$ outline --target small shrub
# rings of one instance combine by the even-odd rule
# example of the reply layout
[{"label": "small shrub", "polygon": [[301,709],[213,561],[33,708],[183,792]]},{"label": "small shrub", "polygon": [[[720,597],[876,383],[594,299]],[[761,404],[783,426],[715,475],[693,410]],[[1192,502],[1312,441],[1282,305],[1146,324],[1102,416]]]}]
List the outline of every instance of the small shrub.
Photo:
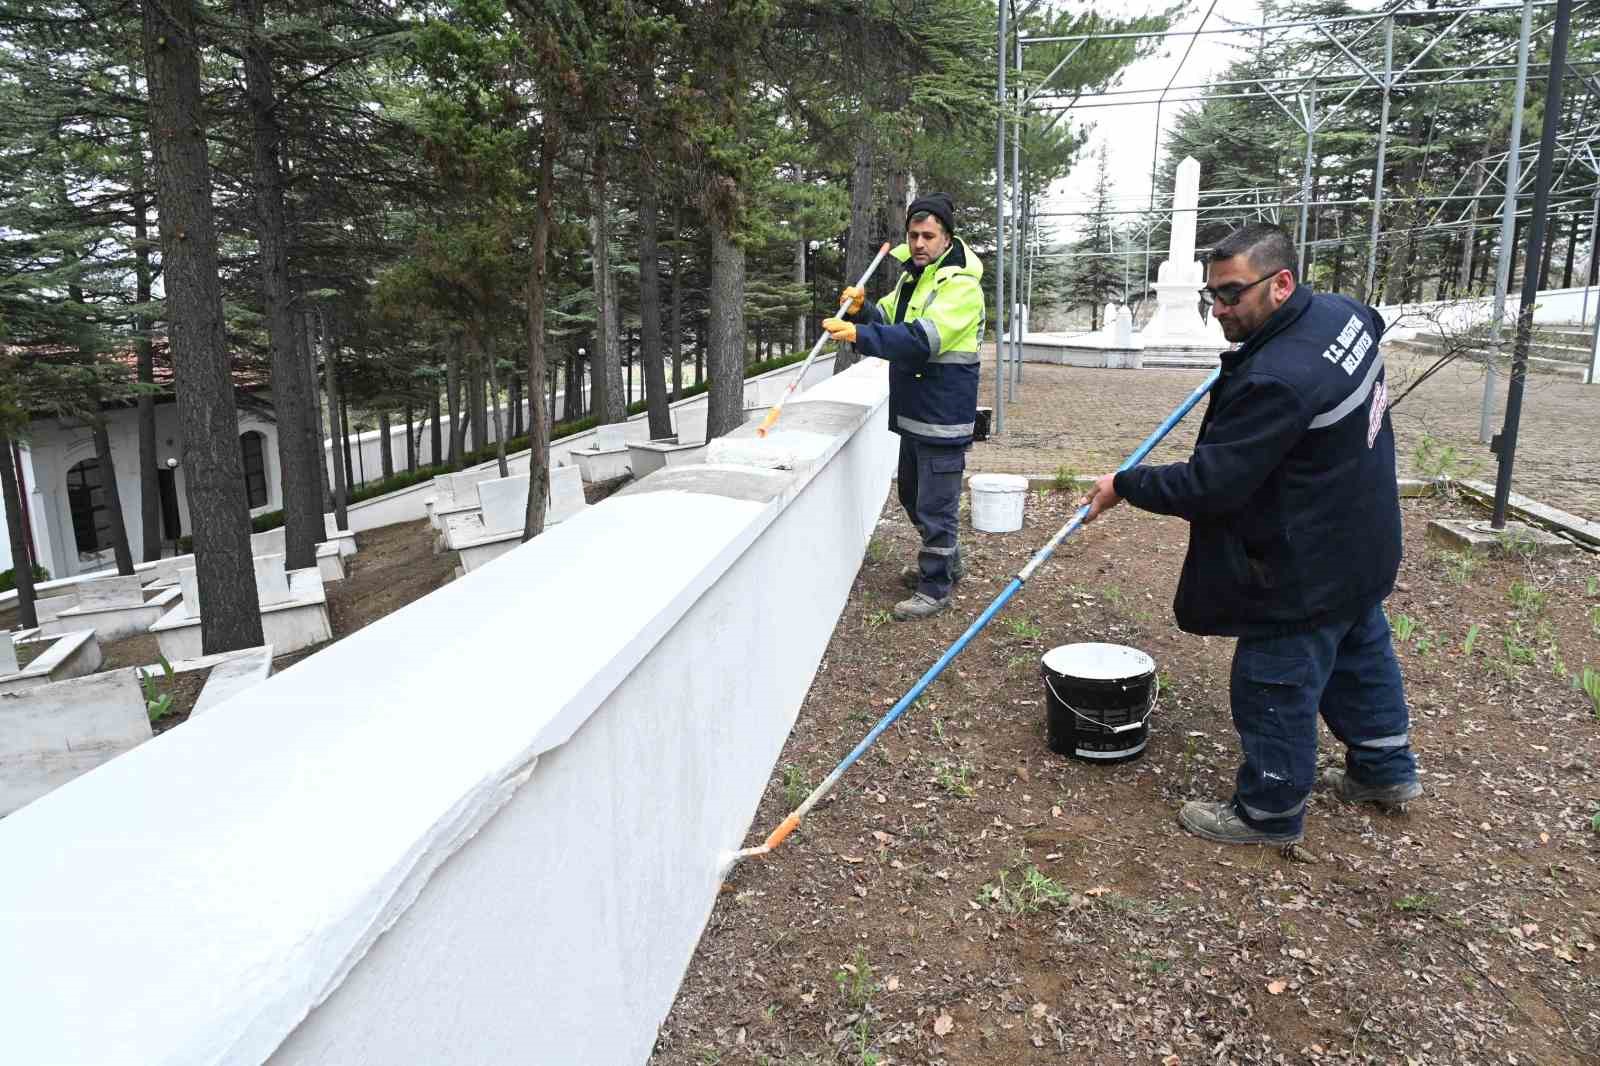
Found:
[{"label": "small shrub", "polygon": [[785,801],[788,809],[793,810],[799,807],[811,790],[809,779],[803,769],[791,764],[783,767],[783,780]]},{"label": "small shrub", "polygon": [[1055,492],[1070,493],[1076,492],[1078,473],[1071,465],[1063,464],[1056,468],[1053,483],[1053,488]]},{"label": "small shrub", "polygon": [[1544,612],[1547,596],[1545,592],[1534,585],[1519,579],[1510,586],[1508,595],[1510,603],[1519,614],[1526,618],[1536,618]]},{"label": "small shrub", "polygon": [[983,897],[991,901],[1007,914],[1020,915],[1033,913],[1045,906],[1061,902],[1071,897],[1068,889],[1042,872],[1034,864],[1019,872],[1001,870],[997,881],[983,886]]},{"label": "small shrub", "polygon": [[[16,572],[13,568],[0,572],[0,592],[10,591],[16,587]],[[49,571],[41,566],[34,565],[33,570],[34,582],[49,581],[50,577]]]},{"label": "small shrub", "polygon": [[1419,442],[1413,454],[1413,465],[1419,474],[1427,478],[1445,477],[1455,479],[1471,476],[1478,469],[1477,461],[1463,462],[1461,454],[1455,446],[1444,443],[1432,436],[1425,434]]}]

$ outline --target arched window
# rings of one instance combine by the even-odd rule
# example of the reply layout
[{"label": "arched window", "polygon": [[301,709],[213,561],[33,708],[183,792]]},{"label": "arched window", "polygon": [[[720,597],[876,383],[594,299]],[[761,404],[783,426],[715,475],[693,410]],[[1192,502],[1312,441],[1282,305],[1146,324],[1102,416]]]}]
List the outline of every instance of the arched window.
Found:
[{"label": "arched window", "polygon": [[247,494],[248,506],[253,509],[267,505],[268,497],[264,452],[264,435],[258,431],[249,431],[241,435],[240,440],[243,462],[244,478]]},{"label": "arched window", "polygon": [[68,500],[77,548],[81,557],[91,556],[111,546],[112,541],[111,528],[102,487],[99,462],[97,458],[89,458],[78,463],[69,470],[67,477]]}]

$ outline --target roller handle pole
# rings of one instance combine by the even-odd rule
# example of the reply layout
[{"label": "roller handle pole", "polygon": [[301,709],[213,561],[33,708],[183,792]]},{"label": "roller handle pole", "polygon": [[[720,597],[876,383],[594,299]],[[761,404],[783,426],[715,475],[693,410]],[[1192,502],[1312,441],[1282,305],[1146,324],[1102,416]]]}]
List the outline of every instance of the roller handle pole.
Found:
[{"label": "roller handle pole", "polygon": [[[782,396],[765,417],[756,431],[758,437],[765,438],[777,421],[784,405],[803,380],[806,374],[828,338],[828,334],[824,332],[817,340],[797,374],[793,377]],[[857,287],[863,288],[891,247],[889,242],[884,242],[866,270],[857,283]],[[849,300],[841,301],[837,315],[843,315],[849,307]]]},{"label": "roller handle pole", "polygon": [[[814,806],[830,791],[843,775],[922,694],[950,663],[1010,600],[1065,539],[1082,526],[1089,507],[1084,504],[1073,516],[1028,563],[983,612],[837,766],[767,838],[762,845],[734,853],[733,860],[769,854],[788,838]],[[1138,465],[1211,389],[1220,378],[1220,368],[1199,385],[1118,468],[1119,473]]]}]

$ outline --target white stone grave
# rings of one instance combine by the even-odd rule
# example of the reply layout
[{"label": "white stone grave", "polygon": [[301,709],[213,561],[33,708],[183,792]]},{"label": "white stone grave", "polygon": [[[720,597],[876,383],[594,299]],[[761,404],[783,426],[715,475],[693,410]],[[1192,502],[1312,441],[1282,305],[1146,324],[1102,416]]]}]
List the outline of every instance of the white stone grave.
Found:
[{"label": "white stone grave", "polygon": [[514,531],[520,534],[525,527],[528,499],[529,476],[517,476],[500,479],[491,479],[478,482],[477,491],[480,502],[483,529],[489,533],[501,533]]},{"label": "white stone grave", "polygon": [[339,529],[337,525],[337,517],[335,513],[324,513],[325,541],[338,544],[341,556],[346,557],[352,556],[358,552],[354,532]]},{"label": "white stone grave", "polygon": [[629,444],[631,470],[636,480],[665,467],[686,465],[705,462],[706,442],[679,443],[676,436],[644,442],[633,442]]},{"label": "white stone grave", "polygon": [[[332,635],[323,582],[318,567],[286,571],[289,599],[260,607],[264,641],[274,647],[275,654],[283,655],[330,640]],[[187,597],[185,602],[165,613],[149,630],[156,635],[162,653],[169,661],[198,658],[203,654],[200,612],[190,613]]]},{"label": "white stone grave", "polygon": [[278,555],[253,557],[254,575],[259,605],[263,607],[287,601],[291,597],[289,585],[284,566],[284,555]]},{"label": "white stone grave", "polygon": [[0,693],[19,692],[41,685],[77,677],[94,672],[101,665],[102,655],[95,632],[89,629],[57,635],[43,635],[36,629],[33,636],[14,638],[16,645],[44,645],[45,649],[25,666],[11,672],[0,671]]},{"label": "white stone grave", "polygon": [[19,663],[12,636],[9,632],[0,632],[0,676],[20,672]]},{"label": "white stone grave", "polygon": [[316,561],[324,582],[341,581],[346,577],[342,556],[336,543],[330,542],[321,542],[316,545]]},{"label": "white stone grave", "polygon": [[144,699],[133,668],[40,685],[20,693],[0,693],[0,816],[6,815],[151,737],[152,733]]},{"label": "white stone grave", "polygon": [[177,596],[172,590],[146,590],[143,586],[145,576],[137,574],[96,579],[78,585],[78,605],[60,610],[49,620],[41,619],[41,632],[48,637],[85,630],[92,631],[100,641],[115,641],[144,632]]},{"label": "white stone grave", "polygon": [[588,505],[584,492],[581,472],[577,466],[553,466],[550,471],[550,493],[546,521],[547,525],[560,522],[579,512]]}]

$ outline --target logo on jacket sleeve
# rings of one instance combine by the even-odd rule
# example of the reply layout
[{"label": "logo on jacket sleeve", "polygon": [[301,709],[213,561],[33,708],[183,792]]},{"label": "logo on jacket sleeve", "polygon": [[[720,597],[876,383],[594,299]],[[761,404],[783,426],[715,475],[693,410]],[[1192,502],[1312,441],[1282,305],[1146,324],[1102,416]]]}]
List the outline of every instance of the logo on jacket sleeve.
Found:
[{"label": "logo on jacket sleeve", "polygon": [[1385,380],[1378,380],[1373,391],[1369,413],[1369,424],[1367,438],[1367,445],[1370,450],[1373,446],[1382,426],[1389,402],[1389,397]]},{"label": "logo on jacket sleeve", "polygon": [[1359,314],[1352,314],[1333,343],[1322,352],[1322,357],[1339,366],[1349,375],[1353,375],[1375,342]]}]

